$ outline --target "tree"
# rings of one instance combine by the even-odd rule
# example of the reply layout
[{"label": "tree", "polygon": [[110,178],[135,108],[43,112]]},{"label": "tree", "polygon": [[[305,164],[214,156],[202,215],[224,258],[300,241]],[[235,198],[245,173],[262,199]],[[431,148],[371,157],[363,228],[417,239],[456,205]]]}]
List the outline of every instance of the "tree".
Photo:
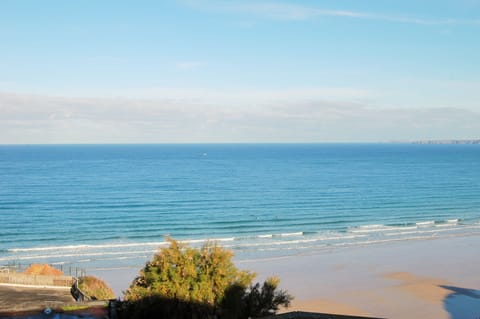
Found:
[{"label": "tree", "polygon": [[278,286],[280,281],[277,277],[272,277],[267,279],[261,286],[259,282],[245,290],[243,287],[234,286],[229,288],[223,301],[222,308],[223,312],[221,317],[230,319],[251,318],[258,318],[275,314],[279,310],[279,306],[288,307],[293,299],[293,297],[283,290],[278,290]]},{"label": "tree", "polygon": [[199,249],[192,248],[173,239],[167,238],[171,246],[159,250],[154,256],[152,261],[147,262],[140,274],[125,293],[125,298],[127,302],[126,311],[129,317],[145,318],[152,317],[189,318],[244,318],[262,313],[271,313],[276,311],[280,305],[288,306],[292,297],[283,291],[277,291],[279,280],[275,279],[265,282],[261,289],[259,284],[252,285],[252,281],[255,276],[252,272],[238,270],[232,261],[233,253],[219,246],[215,243],[208,242]]},{"label": "tree", "polygon": [[293,297],[283,290],[277,290],[280,280],[276,277],[271,277],[266,280],[260,288],[259,282],[250,287],[249,291],[244,296],[246,313],[244,317],[261,317],[274,314],[279,310],[279,306],[282,305],[288,307],[293,298]]}]

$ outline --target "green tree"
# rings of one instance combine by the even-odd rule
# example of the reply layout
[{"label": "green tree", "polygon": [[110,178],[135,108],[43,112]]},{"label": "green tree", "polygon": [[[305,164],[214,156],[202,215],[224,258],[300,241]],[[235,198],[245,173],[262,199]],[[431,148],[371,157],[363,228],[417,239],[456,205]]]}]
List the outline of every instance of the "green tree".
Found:
[{"label": "green tree", "polygon": [[261,286],[259,282],[251,286],[247,289],[237,286],[230,287],[227,292],[222,304],[222,312],[220,317],[227,319],[256,318],[273,315],[278,311],[280,306],[288,307],[293,299],[294,298],[285,291],[277,289],[280,281],[277,277],[270,277]]},{"label": "green tree", "polygon": [[232,285],[248,286],[254,277],[252,273],[238,270],[232,262],[232,253],[220,247],[216,244],[208,243],[197,250],[169,238],[170,246],[159,251],[145,267],[126,292],[125,300],[133,300],[154,295],[172,299],[207,304],[213,306],[219,303],[222,299],[226,288]]},{"label": "green tree", "polygon": [[219,246],[215,243],[208,242],[199,249],[192,248],[168,237],[170,246],[159,250],[152,260],[147,263],[125,294],[127,316],[140,318],[157,317],[182,318],[246,318],[250,316],[275,312],[280,305],[288,306],[292,297],[285,292],[277,290],[279,279],[267,280],[260,289],[260,284],[252,285],[252,281],[255,276],[252,272],[238,270],[232,261],[233,253]]},{"label": "green tree", "polygon": [[278,290],[278,286],[280,282],[279,278],[275,277],[271,277],[264,282],[262,286],[258,283],[252,286],[243,297],[245,304],[244,310],[245,309],[247,313],[243,317],[261,317],[275,314],[279,309],[280,305],[288,307],[292,301],[293,297],[283,290]]}]

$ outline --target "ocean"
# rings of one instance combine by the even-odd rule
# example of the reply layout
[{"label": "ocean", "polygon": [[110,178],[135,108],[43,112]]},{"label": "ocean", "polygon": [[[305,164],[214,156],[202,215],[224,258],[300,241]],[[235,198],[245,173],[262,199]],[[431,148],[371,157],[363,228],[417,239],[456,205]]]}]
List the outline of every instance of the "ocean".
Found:
[{"label": "ocean", "polygon": [[165,247],[167,235],[197,247],[210,239],[235,252],[236,259],[270,258],[388,242],[480,235],[480,145],[349,144],[195,144],[187,145],[0,145],[0,264],[46,262],[56,265],[80,267],[89,270],[128,267],[140,267],[161,247]]}]

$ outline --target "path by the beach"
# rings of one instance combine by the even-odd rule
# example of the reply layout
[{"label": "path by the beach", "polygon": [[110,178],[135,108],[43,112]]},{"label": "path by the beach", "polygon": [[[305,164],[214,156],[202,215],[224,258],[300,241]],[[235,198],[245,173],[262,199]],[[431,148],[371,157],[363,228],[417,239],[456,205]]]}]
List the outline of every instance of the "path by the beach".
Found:
[{"label": "path by the beach", "polygon": [[15,286],[0,284],[0,313],[7,312],[37,310],[49,307],[53,308],[68,303],[74,303],[75,301],[71,294],[69,289],[51,289],[47,288],[25,287]]}]

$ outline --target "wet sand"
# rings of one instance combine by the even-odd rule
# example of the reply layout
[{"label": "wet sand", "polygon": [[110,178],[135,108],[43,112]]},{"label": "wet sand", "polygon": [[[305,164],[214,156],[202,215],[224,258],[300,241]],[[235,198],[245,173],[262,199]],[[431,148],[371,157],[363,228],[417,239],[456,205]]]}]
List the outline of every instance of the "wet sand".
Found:
[{"label": "wet sand", "polygon": [[429,318],[433,319],[450,318],[456,319],[465,318],[478,318],[480,313],[480,272],[477,268],[480,263],[479,245],[480,236],[401,242],[362,247],[348,248],[332,251],[275,260],[253,261],[239,263],[240,267],[257,271],[260,279],[274,274],[281,278],[283,287],[296,297],[291,310],[303,310],[358,315],[369,315],[388,318]]},{"label": "wet sand", "polygon": [[[257,280],[262,280],[269,276],[275,275],[281,278],[281,288],[289,291],[296,298],[288,311],[294,310],[382,317],[386,318],[461,319],[476,318],[480,317],[480,254],[478,250],[480,243],[480,236],[442,238],[440,239],[396,242],[359,247],[342,248],[329,251],[312,251],[308,254],[274,259],[237,261],[237,267],[254,271],[258,274]],[[120,269],[111,271],[98,271],[91,273],[108,281],[117,294],[126,289],[139,271],[136,269]]]}]

